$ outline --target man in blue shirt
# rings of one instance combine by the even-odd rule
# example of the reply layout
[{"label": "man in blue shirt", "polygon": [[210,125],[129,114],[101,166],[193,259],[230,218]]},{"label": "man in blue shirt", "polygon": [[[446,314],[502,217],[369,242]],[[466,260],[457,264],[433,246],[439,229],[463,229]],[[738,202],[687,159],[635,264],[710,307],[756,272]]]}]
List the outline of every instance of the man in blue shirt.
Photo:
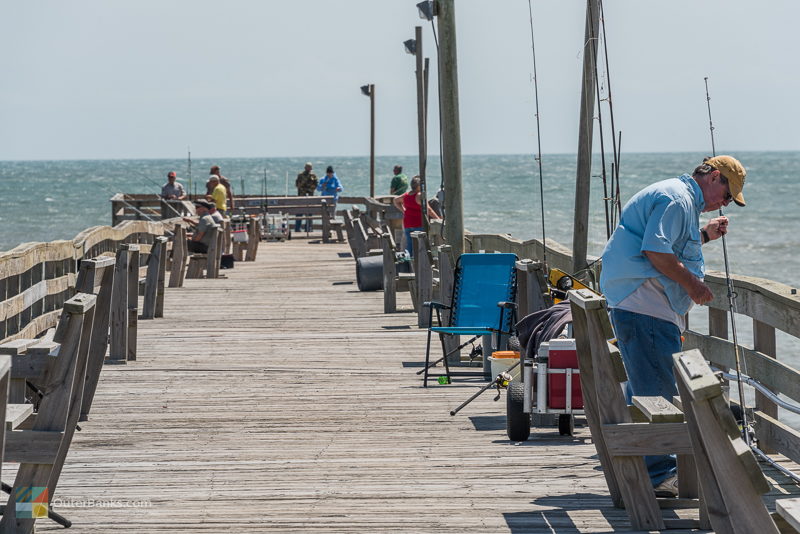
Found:
[{"label": "man in blue shirt", "polygon": [[[603,267],[599,284],[607,300],[618,343],[628,375],[628,395],[663,396],[669,400],[677,393],[672,366],[672,354],[681,351],[681,333],[685,328],[684,316],[694,304],[705,304],[714,297],[704,282],[704,262],[701,245],[727,234],[728,219],[723,216],[712,218],[703,228],[699,227],[699,213],[717,210],[733,201],[740,206],[746,205],[742,193],[746,172],[739,161],[729,155],[706,159],[692,174],[655,183],[638,192],[624,207],[619,224],[607,244],[602,256]],[[677,481],[674,456],[666,455],[645,457],[651,479],[658,496],[677,496]]]}]

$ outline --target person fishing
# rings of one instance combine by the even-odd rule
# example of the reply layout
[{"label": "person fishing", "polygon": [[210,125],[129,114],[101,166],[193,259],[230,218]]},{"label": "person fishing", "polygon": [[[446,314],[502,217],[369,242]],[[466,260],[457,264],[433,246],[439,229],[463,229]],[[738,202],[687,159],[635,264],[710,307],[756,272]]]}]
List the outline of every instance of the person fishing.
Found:
[{"label": "person fishing", "polygon": [[226,205],[229,210],[233,210],[235,207],[235,201],[233,191],[229,179],[222,175],[218,165],[214,165],[210,168],[209,175],[209,179],[206,184],[207,190],[207,195],[211,195],[217,184],[212,184],[211,176],[217,176],[219,184],[225,188],[226,198]]},{"label": "person fishing", "polygon": [[[681,351],[681,333],[686,327],[684,316],[694,304],[703,304],[713,300],[713,294],[704,281],[704,260],[701,245],[720,238],[728,232],[729,219],[724,216],[714,217],[700,229],[699,218],[701,213],[717,210],[733,201],[740,206],[746,206],[742,191],[747,173],[741,163],[731,156],[718,156],[704,160],[692,173],[655,183],[638,192],[623,208],[620,220],[603,251],[600,287],[606,297],[618,344],[628,376],[628,396],[663,396],[670,401],[677,391],[673,370],[672,354]],[[668,497],[677,495],[676,461],[673,455],[644,457],[657,496]]]},{"label": "person fishing", "polygon": [[186,193],[182,184],[177,181],[177,177],[175,171],[170,171],[167,175],[168,181],[161,187],[161,198],[168,200],[182,200],[186,199]]},{"label": "person fishing", "polygon": [[334,203],[334,211],[338,200],[339,194],[343,189],[342,185],[339,179],[336,175],[332,166],[328,166],[326,170],[326,175],[319,182],[317,186],[317,190],[320,191],[322,196],[333,196],[334,198],[333,205]]},{"label": "person fishing", "polygon": [[[413,246],[411,238],[411,232],[424,231],[422,209],[421,180],[420,176],[414,176],[410,184],[412,190],[394,198],[393,202],[396,208],[403,212],[403,221],[405,245],[405,249],[408,253],[409,257],[413,257]],[[432,209],[430,205],[427,205],[427,213],[429,218],[434,219],[440,219],[439,215]]]}]

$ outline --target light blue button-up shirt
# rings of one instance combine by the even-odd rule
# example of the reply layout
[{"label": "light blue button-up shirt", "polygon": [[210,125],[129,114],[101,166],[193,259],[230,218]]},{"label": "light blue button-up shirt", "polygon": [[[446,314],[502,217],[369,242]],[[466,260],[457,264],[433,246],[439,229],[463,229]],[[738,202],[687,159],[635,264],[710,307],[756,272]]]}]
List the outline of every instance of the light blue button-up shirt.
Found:
[{"label": "light blue button-up shirt", "polygon": [[600,286],[610,307],[615,307],[638,288],[649,278],[656,278],[663,286],[672,310],[679,315],[685,314],[692,305],[692,300],[683,288],[676,282],[660,273],[644,255],[644,251],[675,254],[680,262],[694,275],[701,279],[704,275],[704,263],[701,247],[702,243],[699,227],[699,216],[705,205],[702,192],[696,181],[688,173],[679,177],[655,183],[638,192],[624,207],[619,224],[607,244],[603,253]]}]

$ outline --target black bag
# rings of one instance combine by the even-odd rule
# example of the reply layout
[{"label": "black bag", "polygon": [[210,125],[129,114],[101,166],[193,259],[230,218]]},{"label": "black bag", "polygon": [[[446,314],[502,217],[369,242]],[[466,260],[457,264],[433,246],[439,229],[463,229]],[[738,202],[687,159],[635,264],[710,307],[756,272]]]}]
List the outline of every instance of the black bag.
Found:
[{"label": "black bag", "polygon": [[220,269],[230,269],[234,268],[234,256],[231,254],[222,254],[221,257]]}]

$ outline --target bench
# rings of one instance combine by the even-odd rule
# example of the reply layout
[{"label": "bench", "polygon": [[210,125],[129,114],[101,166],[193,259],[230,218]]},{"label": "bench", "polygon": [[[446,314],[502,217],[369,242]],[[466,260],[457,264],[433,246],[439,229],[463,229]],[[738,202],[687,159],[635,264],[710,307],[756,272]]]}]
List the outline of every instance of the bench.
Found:
[{"label": "bench", "polygon": [[[33,533],[36,518],[17,516],[17,494],[26,495],[25,488],[47,488],[47,504],[52,500],[82,409],[90,349],[92,345],[92,332],[95,318],[99,316],[96,312],[97,296],[80,292],[66,302],[53,338],[51,350],[40,361],[42,367],[29,368],[22,367],[19,371],[34,374],[41,369],[40,383],[47,385],[39,391],[38,411],[33,415],[29,415],[25,424],[14,430],[5,430],[5,456],[2,460],[20,464],[14,484],[0,520],[0,532]],[[12,377],[14,372],[15,363],[12,358]]]},{"label": "bench", "polygon": [[414,278],[414,273],[410,273],[398,272],[397,265],[397,248],[393,238],[390,232],[382,234],[383,278],[384,302],[384,313],[393,313],[397,312],[396,295],[398,291],[411,291],[412,302],[415,310],[417,308],[416,293],[411,290],[411,283]]},{"label": "bench", "polygon": [[[585,414],[614,505],[625,509],[635,530],[662,530],[666,528],[709,528],[706,500],[699,500],[697,473],[688,427],[681,412],[661,397],[633,397],[633,406],[628,406],[620,383],[628,380],[619,350],[608,341],[613,335],[605,299],[587,290],[573,290],[568,293],[571,305],[573,324],[578,356]],[[644,455],[676,454],[678,461],[679,498],[656,498],[644,461]],[[700,508],[700,520],[687,520],[662,517],[661,508]]]},{"label": "bench", "polygon": [[329,243],[331,231],[336,232],[338,242],[344,242],[344,223],[335,220],[335,209],[334,196],[287,196],[285,197],[245,198],[238,200],[236,211],[248,214],[261,214],[269,212],[279,212],[287,216],[290,221],[311,219],[321,221],[321,226],[323,243]]},{"label": "bench", "polygon": [[751,449],[743,440],[735,418],[723,396],[721,380],[712,371],[699,350],[694,349],[673,355],[676,377],[680,398],[689,428],[703,495],[707,503],[710,526],[714,531],[736,534],[754,533],[765,534],[777,534],[781,532],[797,532],[800,527],[800,499],[781,499],[776,502],[777,515],[770,515],[760,496],[770,490],[770,485],[765,478]]},{"label": "bench", "polygon": [[207,253],[203,254],[199,253],[194,253],[190,255],[186,273],[186,278],[192,279],[201,278],[218,278],[223,247],[221,227],[217,224],[209,229],[210,239],[210,245]]}]

